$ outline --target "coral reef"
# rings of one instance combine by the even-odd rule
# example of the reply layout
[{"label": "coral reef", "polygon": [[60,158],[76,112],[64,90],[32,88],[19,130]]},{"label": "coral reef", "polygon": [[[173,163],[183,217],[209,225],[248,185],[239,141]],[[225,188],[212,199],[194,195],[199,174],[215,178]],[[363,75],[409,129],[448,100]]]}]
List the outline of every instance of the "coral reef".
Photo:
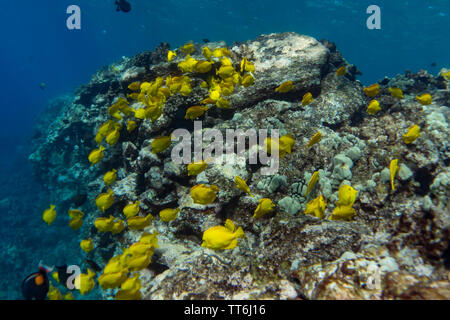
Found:
[{"label": "coral reef", "polygon": [[[230,45],[231,61],[238,63],[245,57],[255,65],[255,84],[238,88],[228,98],[231,109],[211,108],[201,117],[203,129],[214,128],[225,134],[227,129],[278,129],[281,135],[290,134],[296,139],[291,153],[281,158],[278,173],[269,177],[261,173],[261,165],[250,164],[232,152],[224,165],[212,163],[199,176],[188,176],[184,165],[178,165],[171,161],[170,148],[158,154],[152,153],[152,140],[180,128],[194,131],[193,122],[184,118],[186,108],[199,104],[209,94],[199,86],[204,79],[201,74],[191,73],[192,94],[186,95],[174,94],[167,98],[161,117],[155,121],[139,120],[135,131],[122,130],[118,143],[108,148],[102,161],[92,167],[87,156],[97,145],[94,139],[99,126],[109,120],[108,109],[118,97],[124,97],[131,82],[155,81],[155,77],[180,76],[177,65],[183,58],[182,54],[167,63],[168,44],[163,44],[154,51],[123,59],[112,67],[100,70],[88,85],[81,87],[72,100],[66,102],[50,125],[38,126],[34,150],[30,157],[35,173],[61,211],[76,207],[86,213],[79,239],[93,238],[96,248],[85,255],[104,267],[109,259],[140,239],[142,231],[128,229],[117,235],[99,232],[93,227],[96,217],[121,216],[124,205],[140,200],[142,210],[156,217],[145,231],[159,233],[158,244],[149,266],[139,272],[143,299],[450,299],[448,276],[450,227],[448,149],[449,94],[446,79],[423,71],[382,79],[377,97],[382,110],[371,116],[365,110],[372,99],[365,95],[362,84],[354,78],[359,72],[355,66],[348,64],[332,42],[292,33],[261,35],[255,40]],[[201,246],[203,232],[214,226],[223,225],[227,218],[242,227],[246,235],[233,250],[215,251]],[[338,190],[341,185],[351,185],[359,192],[353,207],[357,213],[351,221],[333,221],[328,219],[339,200]],[[109,187],[114,191],[115,202],[104,214],[95,205],[96,196],[108,189],[103,180],[104,173],[117,168],[117,181]],[[216,201],[207,205],[194,204],[189,192],[192,186],[203,183],[220,187]],[[304,213],[307,203],[322,194],[327,203],[324,220]],[[257,219],[252,217],[260,198],[270,198],[276,205],[274,212]],[[412,144],[405,144],[401,137],[413,123],[420,127],[420,137]],[[176,219],[170,222],[160,221],[157,214],[162,208],[181,208]],[[399,171],[394,180],[396,190],[391,190],[389,164],[392,159],[399,159]],[[235,187],[234,176],[239,176],[246,181],[254,197],[250,197]],[[415,96],[426,92],[432,95],[433,103],[425,106],[415,101]],[[275,88],[289,79],[293,82],[293,89],[285,93],[276,92]],[[317,183],[305,197],[308,182],[315,171],[319,172]],[[310,148],[305,147],[316,132],[322,133],[322,139]],[[404,99],[392,97],[389,87],[402,88]],[[202,45],[194,44],[193,58],[201,59]],[[302,106],[302,98],[309,91],[314,99],[309,105]],[[344,76],[337,76],[336,69],[345,65],[348,71]],[[115,290],[103,290],[104,298],[114,298]],[[225,47],[225,43],[207,43],[211,49]]]}]

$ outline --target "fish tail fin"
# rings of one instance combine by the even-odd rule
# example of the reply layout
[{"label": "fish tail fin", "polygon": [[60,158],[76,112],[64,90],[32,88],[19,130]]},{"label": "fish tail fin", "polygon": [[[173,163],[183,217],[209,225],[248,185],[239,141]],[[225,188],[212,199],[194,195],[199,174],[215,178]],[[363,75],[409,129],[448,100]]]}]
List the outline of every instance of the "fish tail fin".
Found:
[{"label": "fish tail fin", "polygon": [[238,227],[235,233],[237,239],[238,238],[244,238],[246,237],[244,232],[242,228],[243,227]]},{"label": "fish tail fin", "polygon": [[47,266],[42,263],[42,260],[41,260],[38,265],[40,270],[45,271],[47,273],[49,273],[53,271],[54,267],[55,266]]}]

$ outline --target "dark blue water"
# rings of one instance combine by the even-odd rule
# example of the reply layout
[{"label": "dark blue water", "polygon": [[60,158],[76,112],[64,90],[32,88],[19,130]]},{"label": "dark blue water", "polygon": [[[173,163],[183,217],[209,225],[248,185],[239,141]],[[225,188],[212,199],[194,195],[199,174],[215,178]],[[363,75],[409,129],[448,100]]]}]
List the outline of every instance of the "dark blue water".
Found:
[{"label": "dark blue water", "polygon": [[[393,76],[408,69],[414,71],[426,69],[435,74],[442,68],[450,66],[449,43],[448,39],[450,4],[448,0],[425,1],[421,0],[352,1],[348,0],[274,1],[269,0],[247,1],[130,0],[133,7],[130,13],[115,12],[114,0],[21,0],[17,1],[2,1],[0,5],[0,24],[1,36],[0,65],[1,69],[0,87],[2,115],[0,119],[0,198],[6,200],[18,197],[23,200],[12,206],[1,206],[3,248],[11,248],[0,258],[2,270],[13,275],[6,284],[0,280],[0,298],[20,298],[15,286],[26,272],[32,272],[40,256],[58,255],[63,257],[77,246],[73,242],[63,250],[56,245],[63,244],[65,226],[55,224],[46,240],[35,241],[44,226],[39,218],[43,208],[36,203],[44,203],[47,196],[33,179],[26,159],[34,120],[50,99],[71,92],[80,85],[89,81],[92,74],[103,66],[112,64],[123,56],[131,56],[139,52],[154,49],[162,40],[176,47],[190,40],[198,42],[207,37],[211,41],[224,40],[229,44],[254,38],[263,33],[292,31],[334,41],[346,59],[357,66],[364,73],[359,79],[367,85],[386,76]],[[73,3],[81,7],[82,30],[69,31],[66,27],[66,8]],[[381,7],[381,30],[367,30],[366,25],[366,9],[371,3]],[[45,83],[45,90],[40,89],[40,83]]]}]

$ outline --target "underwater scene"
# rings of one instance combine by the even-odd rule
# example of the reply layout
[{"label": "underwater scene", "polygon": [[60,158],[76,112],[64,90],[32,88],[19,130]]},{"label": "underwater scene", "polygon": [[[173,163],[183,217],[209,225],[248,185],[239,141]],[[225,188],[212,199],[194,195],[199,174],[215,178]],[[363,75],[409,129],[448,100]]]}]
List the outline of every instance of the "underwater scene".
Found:
[{"label": "underwater scene", "polygon": [[1,70],[0,234],[1,300],[357,300],[450,299],[450,176],[449,161],[450,7],[449,0],[364,0],[228,1],[220,0],[24,0],[1,2],[0,25],[2,31]]}]

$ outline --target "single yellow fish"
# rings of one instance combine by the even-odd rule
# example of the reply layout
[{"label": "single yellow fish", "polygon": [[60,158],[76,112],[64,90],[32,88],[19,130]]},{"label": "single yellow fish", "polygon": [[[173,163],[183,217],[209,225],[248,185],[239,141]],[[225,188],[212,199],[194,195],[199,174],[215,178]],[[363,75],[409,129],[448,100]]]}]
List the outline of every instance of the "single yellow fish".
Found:
[{"label": "single yellow fish", "polygon": [[205,161],[196,161],[198,162],[193,162],[187,165],[188,176],[195,175],[197,175],[204,171],[208,166],[207,162]]},{"label": "single yellow fish", "polygon": [[92,150],[88,157],[88,159],[92,166],[96,164],[101,161],[104,155],[104,153],[105,147],[101,146],[97,149]]},{"label": "single yellow fish", "polygon": [[312,94],[309,92],[305,94],[302,99],[302,106],[304,106],[308,105],[314,101]]},{"label": "single yellow fish", "polygon": [[140,201],[135,201],[134,203],[126,205],[123,210],[123,214],[128,218],[134,217],[135,216],[139,213],[140,209]]},{"label": "single yellow fish", "polygon": [[164,209],[159,212],[160,218],[161,221],[168,222],[172,221],[176,219],[178,214],[180,211],[179,207],[175,209],[169,208],[165,209]]},{"label": "single yellow fish", "polygon": [[167,60],[169,62],[170,62],[174,59],[173,58],[177,56],[176,53],[176,52],[169,50],[168,49]]},{"label": "single yellow fish", "polygon": [[191,188],[191,196],[194,201],[194,203],[199,204],[205,205],[213,203],[215,200],[219,189],[216,185],[212,185],[208,187],[204,184],[199,184],[201,185],[196,185]]},{"label": "single yellow fish", "polygon": [[315,133],[308,143],[306,147],[309,148],[318,143],[322,139],[322,135],[321,132],[316,132],[318,133]]},{"label": "single yellow fish", "polygon": [[146,217],[136,216],[127,219],[127,221],[128,227],[133,230],[141,230],[147,227],[151,224],[151,219],[152,221],[153,217],[150,213]]},{"label": "single yellow fish", "polygon": [[416,125],[414,125],[409,128],[407,133],[402,136],[402,139],[406,144],[410,144],[414,142],[420,135],[420,127]]},{"label": "single yellow fish", "polygon": [[398,163],[398,159],[393,159],[390,163],[390,178],[392,191],[396,190],[395,189],[394,183],[394,179],[399,169]]},{"label": "single yellow fish", "polygon": [[203,115],[209,108],[204,106],[193,106],[191,107],[190,107],[186,110],[185,119],[195,120],[197,118]]},{"label": "single yellow fish", "polygon": [[240,177],[236,175],[234,181],[237,187],[237,188],[253,197],[253,195],[251,193],[250,189],[246,183],[247,182]]},{"label": "single yellow fish", "polygon": [[99,194],[96,199],[95,202],[98,208],[103,212],[112,206],[112,205],[114,201],[114,192],[110,189],[108,189],[108,192]]},{"label": "single yellow fish", "polygon": [[79,290],[81,295],[83,295],[92,291],[95,286],[95,280],[94,282],[95,273],[88,268],[87,270],[88,274],[81,274],[76,277],[75,280],[74,285],[75,283],[75,288]]},{"label": "single yellow fish", "polygon": [[305,197],[308,196],[309,192],[313,189],[319,179],[319,171],[315,171],[311,177],[308,183],[307,190],[306,189]]},{"label": "single yellow fish", "polygon": [[303,214],[307,214],[312,215],[318,218],[323,219],[325,215],[326,202],[323,196],[321,195],[307,203],[306,208]]},{"label": "single yellow fish", "polygon": [[364,88],[363,90],[365,94],[369,97],[373,97],[377,95],[380,91],[380,87],[378,83],[376,83]]},{"label": "single yellow fish", "polygon": [[278,87],[275,90],[275,91],[280,93],[284,93],[288,92],[293,89],[293,82],[290,80],[283,83]]},{"label": "single yellow fish", "polygon": [[44,222],[46,222],[49,226],[52,224],[56,217],[56,214],[55,205],[51,204],[49,209],[46,209],[43,214],[42,218]]},{"label": "single yellow fish", "polygon": [[403,99],[404,97],[402,90],[400,88],[394,87],[396,88],[389,88],[389,90],[391,94],[391,96],[399,99]]},{"label": "single yellow fish", "polygon": [[109,171],[104,175],[103,179],[106,186],[107,186],[115,182],[117,178],[117,171],[116,169],[112,169],[114,170]]},{"label": "single yellow fish", "polygon": [[159,153],[165,150],[170,147],[172,140],[171,141],[172,137],[170,136],[159,136],[153,140],[151,145],[152,147],[152,153],[154,154]]},{"label": "single yellow fish", "polygon": [[89,239],[83,240],[80,242],[80,246],[83,251],[87,253],[93,250],[94,248],[93,240],[90,237]]},{"label": "single yellow fish", "polygon": [[336,70],[336,74],[337,76],[341,76],[345,75],[347,70],[346,71],[346,66],[343,66],[341,67]]},{"label": "single yellow fish", "polygon": [[231,220],[227,219],[224,226],[216,226],[209,229],[204,232],[202,239],[202,247],[205,247],[217,250],[223,250],[234,249],[238,244],[238,238],[246,238],[243,230],[241,227],[237,228]]},{"label": "single yellow fish", "polygon": [[267,198],[262,198],[264,199],[260,199],[257,207],[254,213],[253,218],[259,218],[274,211],[275,204],[273,203],[271,199]]},{"label": "single yellow fish", "polygon": [[428,93],[426,93],[416,97],[415,100],[417,100],[420,104],[424,105],[428,105],[432,104],[432,96]]},{"label": "single yellow fish", "polygon": [[379,102],[376,100],[371,100],[366,110],[368,114],[373,115],[379,112],[381,109]]},{"label": "single yellow fish", "polygon": [[128,89],[132,91],[139,91],[140,89],[140,84],[137,82],[132,82],[132,83],[128,85]]}]

